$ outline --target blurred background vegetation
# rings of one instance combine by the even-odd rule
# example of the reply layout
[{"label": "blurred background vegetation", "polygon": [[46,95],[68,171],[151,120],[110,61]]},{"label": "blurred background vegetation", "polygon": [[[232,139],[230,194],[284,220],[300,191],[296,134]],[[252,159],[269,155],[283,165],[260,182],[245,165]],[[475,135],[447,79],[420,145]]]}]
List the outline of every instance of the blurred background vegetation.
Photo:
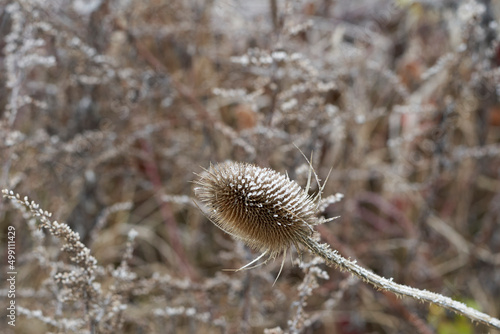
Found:
[{"label": "blurred background vegetation", "polygon": [[[318,228],[322,238],[345,256],[396,282],[448,295],[493,316],[500,317],[500,63],[499,30],[500,5],[499,1],[279,0],[107,0],[76,1],[0,0],[0,168],[0,186],[28,196],[78,233],[100,265],[95,280],[100,284],[101,298],[69,299],[64,284],[54,281],[54,274],[75,270],[56,237],[43,236],[7,200],[0,202],[1,264],[6,265],[6,235],[8,226],[16,226],[17,304],[21,306],[15,328],[5,328],[6,280],[1,282],[2,328],[8,333],[82,332],[107,333],[484,333],[489,330],[446,311],[377,291],[333,268],[313,263],[307,254],[302,268],[287,261],[279,281],[272,286],[281,261],[248,271],[233,273],[221,269],[240,267],[256,256],[210,223],[192,201],[192,179],[211,163],[229,160],[246,161],[287,173],[304,187],[309,168],[296,146],[308,156],[314,151],[313,165],[321,180],[333,169],[323,196],[344,193],[344,200],[326,207],[326,217],[342,217]],[[130,230],[138,231],[124,276],[114,275],[121,266]],[[327,271],[329,280],[313,277],[310,265]]]}]

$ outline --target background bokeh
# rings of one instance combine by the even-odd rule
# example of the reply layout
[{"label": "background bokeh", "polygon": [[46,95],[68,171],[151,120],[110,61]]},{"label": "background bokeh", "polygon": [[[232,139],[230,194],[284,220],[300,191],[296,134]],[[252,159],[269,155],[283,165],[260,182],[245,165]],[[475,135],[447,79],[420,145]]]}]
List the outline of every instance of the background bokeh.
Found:
[{"label": "background bokeh", "polygon": [[19,306],[15,328],[6,325],[6,270],[0,272],[1,329],[7,333],[483,333],[489,330],[442,309],[377,291],[346,274],[317,262],[304,253],[301,266],[288,260],[278,281],[273,287],[282,259],[250,271],[226,272],[226,268],[238,268],[258,256],[211,224],[193,203],[192,181],[208,164],[228,160],[250,162],[286,173],[304,187],[309,168],[299,149],[308,157],[314,152],[312,165],[322,181],[332,169],[323,197],[343,193],[343,200],[325,207],[324,217],[342,216],[318,227],[322,240],[363,266],[400,283],[450,296],[493,316],[500,317],[500,5],[499,1],[321,0],[282,1],[204,0],[71,0],[0,0],[0,186],[30,198],[77,233],[99,263],[92,280],[97,294],[77,295],[54,275],[81,270],[61,248],[63,241],[37,229],[34,221],[7,200],[0,201],[1,269],[7,265],[6,240],[8,226],[16,227],[16,302]]}]

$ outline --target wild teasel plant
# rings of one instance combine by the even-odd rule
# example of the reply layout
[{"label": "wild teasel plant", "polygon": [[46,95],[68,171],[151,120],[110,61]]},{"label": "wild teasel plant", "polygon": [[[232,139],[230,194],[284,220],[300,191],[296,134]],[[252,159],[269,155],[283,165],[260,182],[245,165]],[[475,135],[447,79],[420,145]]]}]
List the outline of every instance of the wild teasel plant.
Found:
[{"label": "wild teasel plant", "polygon": [[312,235],[314,231],[312,227],[319,222],[316,214],[322,189],[313,198],[297,184],[286,176],[268,168],[262,168],[246,163],[227,162],[210,167],[195,183],[199,186],[195,188],[196,196],[210,209],[209,219],[224,231],[241,240],[254,249],[263,252],[260,256],[240,269],[246,268],[267,255],[269,259],[283,254],[282,269],[287,250],[293,245],[299,251],[299,244],[304,244]]},{"label": "wild teasel plant", "polygon": [[313,196],[308,194],[311,177],[309,176],[305,190],[287,176],[268,168],[262,168],[249,163],[226,162],[210,166],[196,181],[195,194],[208,210],[207,217],[217,226],[234,237],[241,240],[251,248],[260,251],[261,255],[238,270],[249,269],[251,265],[267,255],[268,257],[262,264],[282,254],[283,258],[277,280],[281,272],[288,249],[293,245],[300,253],[300,246],[305,247],[313,254],[325,260],[327,264],[349,272],[377,288],[395,293],[398,296],[407,296],[434,304],[456,312],[470,319],[484,324],[493,328],[500,329],[500,320],[478,311],[443,295],[395,283],[392,279],[387,279],[372,272],[341,256],[336,250],[332,250],[328,244],[320,243],[315,238],[314,225],[336,218],[324,219],[318,217],[318,210],[325,181],[321,187],[315,172],[314,174],[320,190]]}]

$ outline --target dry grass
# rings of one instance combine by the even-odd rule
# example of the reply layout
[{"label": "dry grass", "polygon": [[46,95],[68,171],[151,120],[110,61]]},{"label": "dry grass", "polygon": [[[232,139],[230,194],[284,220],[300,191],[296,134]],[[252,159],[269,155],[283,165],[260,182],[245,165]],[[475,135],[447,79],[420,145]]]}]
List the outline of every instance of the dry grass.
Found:
[{"label": "dry grass", "polygon": [[[1,325],[9,333],[263,333],[444,333],[448,332],[483,333],[489,330],[437,308],[382,293],[305,255],[300,267],[287,261],[278,282],[271,286],[282,261],[239,273],[223,272],[223,268],[238,268],[257,256],[210,223],[192,203],[192,179],[212,162],[243,161],[285,172],[304,187],[309,166],[294,144],[308,156],[315,151],[314,166],[321,179],[334,167],[323,196],[344,193],[344,200],[325,207],[326,217],[342,216],[320,227],[321,238],[348,257],[379,274],[408,285],[450,296],[493,316],[500,317],[500,89],[499,4],[495,1],[282,1],[190,0],[73,1],[0,0],[2,61],[0,75],[0,186],[28,197],[53,215],[37,223],[9,200],[0,201],[2,280],[0,287]],[[16,228],[16,327],[7,326],[6,240],[8,225]],[[74,254],[76,242],[70,232],[78,232],[82,243]]]}]

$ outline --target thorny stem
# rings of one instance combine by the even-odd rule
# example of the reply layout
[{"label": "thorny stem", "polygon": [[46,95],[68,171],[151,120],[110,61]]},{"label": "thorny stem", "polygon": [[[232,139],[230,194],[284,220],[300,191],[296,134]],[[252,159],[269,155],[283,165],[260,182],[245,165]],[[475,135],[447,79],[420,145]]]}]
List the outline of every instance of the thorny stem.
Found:
[{"label": "thorny stem", "polygon": [[[435,333],[428,326],[422,318],[418,316],[412,311],[408,310],[408,308],[403,305],[400,298],[396,295],[388,291],[383,291],[384,296],[389,300],[395,309],[399,310],[404,317],[416,328],[416,332],[422,334],[430,334]],[[317,226],[317,230],[322,237],[330,244],[336,244],[340,245],[336,237],[323,225]],[[337,250],[349,256],[352,251],[347,247],[342,247]]]},{"label": "thorny stem", "polygon": [[321,244],[309,237],[301,240],[302,244],[308,248],[312,253],[324,259],[327,264],[336,266],[342,270],[346,270],[360,278],[364,281],[371,284],[377,288],[395,293],[397,295],[402,295],[411,297],[418,300],[429,302],[453,311],[462,315],[472,320],[486,325],[493,328],[500,329],[500,320],[478,311],[448,297],[425,290],[421,290],[393,282],[392,279],[387,279],[376,274],[356,264],[356,262],[344,258],[336,251],[331,249],[328,244]]},{"label": "thorny stem", "polygon": [[168,238],[174,252],[177,257],[181,270],[192,279],[196,279],[196,274],[193,268],[191,267],[183,246],[180,241],[180,233],[174,216],[167,202],[163,201],[161,198],[162,189],[161,188],[161,180],[158,168],[154,160],[153,153],[147,142],[141,141],[141,146],[148,155],[148,158],[145,162],[146,173],[153,185],[155,196],[159,206],[160,213],[165,222],[168,233]]}]

